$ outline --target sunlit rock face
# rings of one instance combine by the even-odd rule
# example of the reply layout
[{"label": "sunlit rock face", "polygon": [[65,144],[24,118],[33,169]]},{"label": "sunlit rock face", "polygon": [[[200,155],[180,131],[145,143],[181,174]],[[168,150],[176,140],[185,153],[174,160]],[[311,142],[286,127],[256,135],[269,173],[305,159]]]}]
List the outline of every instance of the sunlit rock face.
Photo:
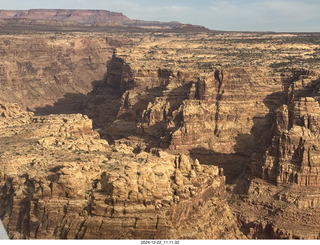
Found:
[{"label": "sunlit rock face", "polygon": [[306,186],[315,187],[320,185],[318,174],[319,170],[318,162],[319,154],[318,146],[319,134],[319,115],[320,109],[318,100],[319,88],[320,86],[319,79],[315,79],[309,71],[300,71],[296,78],[288,82],[283,95],[285,100],[283,105],[276,109],[275,112],[270,144],[265,152],[263,164],[260,174],[263,179],[266,179],[278,184],[285,184],[294,183],[300,186]]},{"label": "sunlit rock face", "polygon": [[317,34],[226,33],[198,29],[168,30],[128,29],[123,26],[96,27],[59,26],[59,31],[50,22],[40,22],[24,30],[26,20],[9,23],[1,20],[0,98],[0,175],[0,216],[10,238],[75,238],[100,239],[135,238],[144,239],[159,238],[221,239],[254,238],[318,238],[319,197],[317,190],[319,183],[318,173],[319,103],[319,46]]},{"label": "sunlit rock face", "polygon": [[226,201],[225,186],[225,178],[217,166],[201,166],[198,160],[194,161],[185,155],[173,155],[162,151],[134,153],[132,148],[125,145],[111,146],[99,137],[98,133],[92,130],[92,121],[82,114],[66,115],[34,116],[19,110],[16,105],[1,103],[2,112],[1,136],[0,185],[1,193],[0,203],[2,219],[10,237],[15,239],[24,238],[51,239],[65,238],[72,239],[78,238],[89,239],[122,239],[135,238],[139,239],[166,238],[179,239],[186,238],[227,239],[244,237],[238,228]]},{"label": "sunlit rock face", "polygon": [[29,10],[0,10],[0,18],[7,19],[25,19],[42,20],[65,21],[71,21],[85,24],[102,23],[107,23],[120,24],[125,21],[130,19],[121,13],[112,12],[103,10],[86,10],[56,9],[31,9]]}]

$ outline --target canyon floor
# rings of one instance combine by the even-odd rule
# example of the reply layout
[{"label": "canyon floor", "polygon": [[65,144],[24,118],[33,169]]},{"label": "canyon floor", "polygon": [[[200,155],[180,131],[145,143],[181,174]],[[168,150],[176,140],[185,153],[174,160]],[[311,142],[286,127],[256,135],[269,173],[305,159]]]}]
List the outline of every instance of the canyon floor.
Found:
[{"label": "canyon floor", "polygon": [[124,25],[94,26],[66,25],[44,21],[34,23],[29,20],[0,20],[0,218],[11,239],[320,239],[320,217],[320,106],[320,33],[256,33],[212,31],[197,27],[185,26],[170,29],[129,27]]}]

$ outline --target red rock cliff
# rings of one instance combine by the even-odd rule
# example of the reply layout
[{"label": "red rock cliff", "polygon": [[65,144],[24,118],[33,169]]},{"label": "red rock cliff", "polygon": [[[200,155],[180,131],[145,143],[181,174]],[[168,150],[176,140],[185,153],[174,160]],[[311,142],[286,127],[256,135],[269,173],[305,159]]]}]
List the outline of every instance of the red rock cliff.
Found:
[{"label": "red rock cliff", "polygon": [[29,10],[0,10],[0,18],[8,19],[12,18],[17,19],[23,18],[27,19],[46,20],[65,20],[91,24],[93,23],[102,22],[121,23],[126,20],[130,19],[121,13],[113,12],[102,10],[82,10],[60,9],[31,9]]}]

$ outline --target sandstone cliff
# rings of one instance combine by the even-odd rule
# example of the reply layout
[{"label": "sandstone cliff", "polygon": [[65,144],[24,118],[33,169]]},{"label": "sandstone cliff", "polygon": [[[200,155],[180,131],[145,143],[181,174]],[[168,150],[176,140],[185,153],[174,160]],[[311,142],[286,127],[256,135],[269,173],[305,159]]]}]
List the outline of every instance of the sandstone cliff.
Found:
[{"label": "sandstone cliff", "polygon": [[102,22],[108,22],[120,24],[126,20],[130,19],[121,13],[113,12],[102,10],[88,10],[54,9],[31,9],[29,10],[0,10],[0,18],[7,19],[24,19],[47,20],[73,21],[85,24],[90,24]]},{"label": "sandstone cliff", "polygon": [[215,239],[242,238],[225,198],[225,178],[217,166],[201,166],[198,160],[193,161],[184,155],[173,155],[160,151],[150,153],[142,152],[134,155],[133,148],[122,145],[115,147],[100,139],[98,133],[92,130],[92,122],[85,116],[79,114],[75,115],[36,116],[21,111],[14,105],[2,104],[0,154],[0,186],[1,192],[0,203],[1,211],[0,216],[11,238],[34,238],[43,239],[54,238],[117,239],[121,238],[126,239],[132,238],[149,239],[155,238],[168,239],[198,238]]},{"label": "sandstone cliff", "polygon": [[[95,31],[70,33],[60,32],[6,34],[1,37],[2,46],[0,98],[5,101],[1,106],[3,136],[1,142],[2,179],[3,211],[1,218],[11,237],[62,238],[114,238],[114,234],[122,238],[240,238],[226,201],[237,218],[240,229],[249,238],[319,238],[318,216],[318,137],[319,43],[317,34],[223,33],[207,32],[130,30],[109,28],[108,33]],[[16,102],[35,113],[24,112],[6,102]],[[81,114],[71,115],[43,116],[50,113]],[[27,46],[22,55],[14,50]],[[106,231],[117,228],[118,233]],[[91,129],[92,124],[99,134]],[[224,192],[225,185],[229,193]]]},{"label": "sandstone cliff", "polygon": [[42,107],[52,104],[63,97],[68,93],[73,94],[72,103],[65,107],[63,112],[75,111],[79,102],[82,98],[81,94],[84,94],[92,90],[92,82],[101,79],[105,72],[105,67],[106,57],[111,57],[113,48],[111,45],[106,44],[105,35],[98,35],[94,37],[87,35],[83,35],[60,33],[51,33],[45,34],[37,33],[39,34],[5,35],[1,35],[1,42],[0,81],[0,98],[5,101],[18,103],[23,108],[28,108],[33,111],[36,107]]},{"label": "sandstone cliff", "polygon": [[[46,24],[47,30],[55,26],[59,26],[61,31],[65,26],[71,27],[73,26],[84,27],[111,27],[109,26],[117,27],[124,26],[130,28],[135,28],[153,30],[162,30],[195,31],[210,31],[203,26],[187,24],[184,24],[176,21],[166,22],[155,21],[133,20],[121,13],[104,10],[69,9],[31,9],[29,10],[0,10],[0,25],[8,25],[12,27],[16,27],[15,24],[20,24],[27,23],[30,25],[26,27],[28,29],[32,26],[41,27]],[[25,20],[30,20],[29,22]]]},{"label": "sandstone cliff", "polygon": [[[318,188],[319,168],[318,164],[319,152],[317,147],[319,136],[318,122],[320,109],[318,100],[319,88],[319,79],[312,71],[301,69],[293,69],[290,76],[283,78],[284,90],[279,95],[282,99],[282,104],[272,108],[270,112],[273,123],[269,134],[261,135],[257,150],[252,156],[252,175],[248,178],[246,190],[241,193],[246,197],[241,204],[234,199],[233,210],[237,210],[239,220],[243,223],[242,230],[249,238],[272,238],[319,239],[319,211],[318,204],[320,199]],[[243,215],[246,210],[252,210],[249,215]],[[253,178],[254,175],[262,179]]]},{"label": "sandstone cliff", "polygon": [[319,80],[307,71],[299,71],[293,80],[289,81],[284,92],[285,104],[275,110],[274,124],[273,122],[271,145],[266,149],[264,164],[262,167],[261,177],[279,184],[295,183],[301,186],[319,186],[318,176],[319,168],[318,164],[319,152],[317,148],[319,135],[319,113],[320,109],[318,101],[319,85]]}]

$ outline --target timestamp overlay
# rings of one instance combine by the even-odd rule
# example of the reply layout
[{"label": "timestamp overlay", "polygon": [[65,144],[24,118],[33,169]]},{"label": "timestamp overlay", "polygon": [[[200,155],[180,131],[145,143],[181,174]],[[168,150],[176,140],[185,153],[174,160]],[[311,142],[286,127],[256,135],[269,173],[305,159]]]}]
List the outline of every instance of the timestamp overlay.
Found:
[{"label": "timestamp overlay", "polygon": [[181,241],[179,240],[141,240],[140,243],[142,245],[177,245],[181,244]]},{"label": "timestamp overlay", "polygon": [[236,240],[238,241],[232,240],[138,240],[133,244],[150,245],[212,245],[223,244],[230,245],[230,243],[232,243],[236,242],[237,244],[238,245],[247,245],[248,240]]}]

